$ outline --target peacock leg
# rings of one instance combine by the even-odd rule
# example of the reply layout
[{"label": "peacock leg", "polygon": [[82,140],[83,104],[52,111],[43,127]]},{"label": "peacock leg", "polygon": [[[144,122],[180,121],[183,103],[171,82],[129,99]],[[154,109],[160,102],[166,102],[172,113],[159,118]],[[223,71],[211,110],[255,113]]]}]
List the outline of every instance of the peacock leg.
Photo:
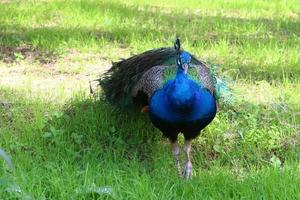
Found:
[{"label": "peacock leg", "polygon": [[171,141],[172,151],[173,154],[175,158],[175,161],[176,167],[178,171],[179,176],[181,176],[181,169],[179,160],[179,156],[180,150],[179,145],[177,140],[173,141]]},{"label": "peacock leg", "polygon": [[192,140],[191,139],[189,140],[185,140],[184,148],[185,154],[185,159],[186,157],[185,164],[184,168],[182,172],[182,176],[187,179],[190,179],[192,176],[192,165],[190,157],[190,153]]}]

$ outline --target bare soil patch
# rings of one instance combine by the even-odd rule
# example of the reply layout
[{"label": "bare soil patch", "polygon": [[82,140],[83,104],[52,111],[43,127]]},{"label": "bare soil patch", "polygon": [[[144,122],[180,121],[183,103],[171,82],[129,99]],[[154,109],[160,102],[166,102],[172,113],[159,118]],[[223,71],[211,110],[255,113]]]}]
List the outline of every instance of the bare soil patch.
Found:
[{"label": "bare soil patch", "polygon": [[57,56],[52,52],[48,52],[37,49],[29,45],[21,45],[23,46],[14,47],[0,46],[0,60],[1,60],[6,63],[11,63],[26,59],[26,60],[37,61],[43,64],[52,64],[56,62]]}]

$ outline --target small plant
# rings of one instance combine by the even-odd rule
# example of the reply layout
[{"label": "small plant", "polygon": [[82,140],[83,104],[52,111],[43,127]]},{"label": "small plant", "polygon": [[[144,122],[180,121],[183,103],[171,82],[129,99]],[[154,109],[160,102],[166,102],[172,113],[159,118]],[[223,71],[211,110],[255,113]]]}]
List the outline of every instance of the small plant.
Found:
[{"label": "small plant", "polygon": [[51,126],[49,132],[45,132],[42,136],[44,139],[50,143],[59,144],[61,142],[61,138],[64,132],[64,130],[62,129],[56,129],[55,127]]},{"label": "small plant", "polygon": [[14,53],[15,59],[18,63],[19,62],[25,59],[24,58],[24,57],[22,53],[20,52],[16,52]]}]

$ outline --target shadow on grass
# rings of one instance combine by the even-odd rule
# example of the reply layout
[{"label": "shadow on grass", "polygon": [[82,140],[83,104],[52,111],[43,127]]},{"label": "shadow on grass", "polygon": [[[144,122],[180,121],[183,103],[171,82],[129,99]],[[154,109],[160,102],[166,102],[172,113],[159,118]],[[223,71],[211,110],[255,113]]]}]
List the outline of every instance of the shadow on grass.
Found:
[{"label": "shadow on grass", "polygon": [[46,125],[44,137],[46,142],[49,147],[60,148],[64,149],[67,145],[70,149],[70,151],[75,153],[78,159],[90,151],[97,152],[97,159],[108,159],[114,158],[117,160],[121,160],[125,159],[129,162],[134,159],[147,169],[145,170],[150,170],[152,159],[152,153],[157,147],[158,139],[161,135],[151,124],[147,117],[139,113],[131,111],[122,111],[100,100],[87,99],[82,101],[78,101],[76,100],[68,103],[64,112],[58,114]]}]

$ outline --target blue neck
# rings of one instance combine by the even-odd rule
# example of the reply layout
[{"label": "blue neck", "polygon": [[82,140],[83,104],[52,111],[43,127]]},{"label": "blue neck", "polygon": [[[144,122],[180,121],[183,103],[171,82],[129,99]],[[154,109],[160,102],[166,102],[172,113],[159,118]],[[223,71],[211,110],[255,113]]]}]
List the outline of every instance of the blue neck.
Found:
[{"label": "blue neck", "polygon": [[178,65],[177,72],[176,76],[177,74],[177,76],[181,74],[187,76],[184,72],[183,68],[179,66]]},{"label": "blue neck", "polygon": [[194,105],[194,100],[195,92],[191,86],[190,81],[187,74],[185,74],[183,70],[179,68],[178,68],[176,76],[174,81],[172,85],[167,91],[167,98],[169,99],[170,105],[179,111],[186,111],[184,112],[191,110],[193,105]]}]

